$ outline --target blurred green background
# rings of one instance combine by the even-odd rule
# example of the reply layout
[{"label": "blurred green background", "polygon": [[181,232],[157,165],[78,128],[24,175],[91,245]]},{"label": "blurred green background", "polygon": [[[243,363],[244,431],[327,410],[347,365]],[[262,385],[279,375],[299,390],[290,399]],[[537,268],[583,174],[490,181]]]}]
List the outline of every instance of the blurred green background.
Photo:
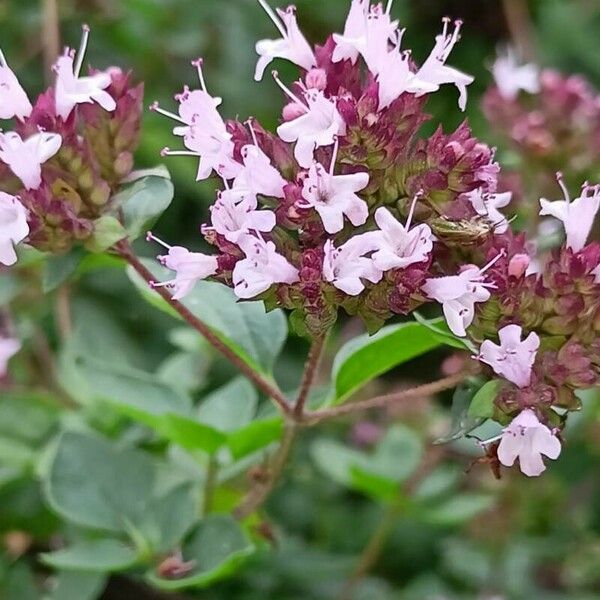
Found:
[{"label": "blurred green background", "polygon": [[[379,561],[356,594],[357,600],[546,598],[588,600],[600,597],[600,434],[597,399],[590,397],[584,414],[572,421],[563,457],[541,479],[530,481],[515,472],[496,482],[485,466],[476,466],[468,475],[464,472],[476,450],[471,442],[444,450],[445,467],[414,487],[426,502],[422,511],[395,514],[389,540]],[[175,108],[173,95],[197,79],[189,60],[204,56],[207,85],[212,93],[224,97],[223,116],[257,117],[266,126],[275,126],[281,105],[279,92],[269,76],[261,83],[253,82],[255,40],[274,35],[273,27],[254,0],[58,0],[61,43],[78,47],[81,22],[88,22],[93,30],[86,61],[101,69],[114,64],[133,71],[146,85],[146,106],[156,99],[166,108]],[[352,440],[353,423],[344,423],[311,433],[297,449],[288,476],[270,503],[269,512],[280,540],[279,547],[254,559],[236,578],[208,590],[176,596],[212,600],[323,600],[334,597],[332,590],[351,567],[386,508],[362,494],[349,490],[327,471],[336,460],[333,451],[320,460],[314,444],[322,437]],[[467,115],[478,137],[493,143],[479,107],[480,96],[492,80],[488,70],[498,45],[511,39],[506,12],[524,10],[531,18],[532,32],[526,36],[541,65],[586,75],[594,85],[600,84],[600,0],[537,0],[527,4],[518,0],[395,0],[393,13],[407,29],[404,40],[418,61],[427,56],[444,15],[465,19],[463,36],[449,63],[477,77],[470,89]],[[77,318],[110,330],[105,316],[117,313],[129,336],[115,335],[133,363],[151,370],[164,358],[165,336],[158,333],[167,321],[139,303],[125,301],[135,297],[124,280],[116,276],[90,278],[83,283],[74,310]],[[42,38],[44,3],[31,0],[0,0],[0,46],[31,95],[43,89]],[[195,183],[196,160],[176,157],[166,161],[176,186],[176,200],[156,227],[161,236],[173,242],[200,245],[199,227],[214,196],[215,181]],[[3,532],[21,529],[40,536],[54,525],[33,486],[0,491],[0,523]],[[342,31],[348,0],[297,0],[300,25],[310,41],[321,41],[332,31]],[[175,145],[169,120],[146,111],[138,168],[161,163],[159,152],[166,145]],[[410,423],[423,439],[430,439],[440,425],[439,406],[425,399],[403,414],[370,416],[373,421],[401,420]],[[453,87],[435,95],[427,109],[449,130],[465,117],[456,108],[456,92]],[[102,597],[107,600],[169,597],[117,576]],[[296,382],[306,344],[294,338],[287,348],[278,374],[286,389]],[[26,568],[8,568],[7,600],[36,598]],[[412,364],[409,372],[395,372],[388,378],[427,380],[442,356],[436,355]],[[218,365],[210,387],[230,377],[232,371]],[[296,71],[289,65],[277,64],[283,78],[289,82]],[[353,323],[346,323],[339,340],[355,332]]]}]

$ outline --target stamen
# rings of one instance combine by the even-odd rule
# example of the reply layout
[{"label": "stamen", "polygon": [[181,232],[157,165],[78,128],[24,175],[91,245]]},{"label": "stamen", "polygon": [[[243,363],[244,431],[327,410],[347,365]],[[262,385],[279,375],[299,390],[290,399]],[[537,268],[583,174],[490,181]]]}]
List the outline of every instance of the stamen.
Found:
[{"label": "stamen", "polygon": [[159,282],[151,281],[149,282],[149,286],[153,289],[161,287],[171,287],[175,284],[174,280],[169,280],[171,281]]},{"label": "stamen", "polygon": [[568,204],[569,203],[571,202],[570,196],[564,180],[562,172],[558,171],[556,174],[556,179],[563,192],[565,198]]},{"label": "stamen", "polygon": [[1,49],[0,50],[0,66],[5,67],[9,66],[8,65],[5,57]]},{"label": "stamen", "polygon": [[338,152],[339,144],[339,140],[337,135],[335,135],[334,138],[334,144],[330,166],[329,173],[330,176],[333,176]]},{"label": "stamen", "polygon": [[277,84],[284,92],[284,93],[296,103],[306,110],[307,113],[309,110],[303,102],[279,79],[277,70],[273,70],[272,75]]},{"label": "stamen", "polygon": [[256,147],[259,148],[259,146],[255,132],[253,128],[252,123],[253,119],[249,118],[245,123],[248,127],[250,131],[253,142]]},{"label": "stamen", "polygon": [[82,37],[79,49],[77,53],[77,57],[76,62],[74,68],[74,74],[76,78],[78,77],[82,66],[86,51],[89,37],[90,29],[88,25],[84,24],[82,27]]},{"label": "stamen", "polygon": [[485,272],[495,264],[501,257],[505,256],[506,253],[504,249],[501,249],[497,255],[489,262],[482,268],[480,270],[480,274],[482,274]]},{"label": "stamen", "polygon": [[149,105],[148,109],[153,112],[156,112],[179,122],[188,125],[182,118],[175,114],[160,107],[157,101],[156,101]]},{"label": "stamen", "polygon": [[203,60],[202,58],[198,58],[198,59],[192,61],[191,64],[196,67],[198,74],[199,80],[201,87],[201,88],[204,92],[208,93],[207,90],[204,77],[202,68],[203,64]]},{"label": "stamen", "polygon": [[151,241],[155,242],[164,247],[165,249],[169,250],[173,247],[163,241],[159,238],[154,235],[150,230],[146,234],[146,241],[150,242]]},{"label": "stamen", "polygon": [[222,179],[224,186],[226,190],[230,190],[230,187],[228,181],[225,177],[222,177]]},{"label": "stamen", "polygon": [[389,15],[391,11],[393,3],[394,0],[388,0],[386,8],[386,14]]},{"label": "stamen", "polygon": [[265,0],[257,0],[263,9],[267,14],[282,35],[283,38],[287,38],[287,32],[283,26],[280,20],[276,14],[268,4]]},{"label": "stamen", "polygon": [[169,156],[191,156],[196,157],[201,156],[197,153],[192,151],[182,150],[176,150],[174,151],[167,147],[166,147],[161,150],[160,154],[162,157]]},{"label": "stamen", "polygon": [[405,227],[405,230],[408,231],[410,227],[416,206],[417,202],[423,197],[423,190],[419,190],[415,195],[412,201]]}]

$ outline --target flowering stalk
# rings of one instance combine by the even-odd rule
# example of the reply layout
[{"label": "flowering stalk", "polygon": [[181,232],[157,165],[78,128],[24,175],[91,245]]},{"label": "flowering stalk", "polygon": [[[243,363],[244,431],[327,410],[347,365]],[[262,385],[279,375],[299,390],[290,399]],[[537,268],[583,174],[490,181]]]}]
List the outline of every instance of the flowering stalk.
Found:
[{"label": "flowering stalk", "polygon": [[315,338],[312,343],[307,357],[298,394],[294,406],[294,417],[301,421],[304,415],[305,405],[315,378],[328,335],[328,332],[325,333]]}]

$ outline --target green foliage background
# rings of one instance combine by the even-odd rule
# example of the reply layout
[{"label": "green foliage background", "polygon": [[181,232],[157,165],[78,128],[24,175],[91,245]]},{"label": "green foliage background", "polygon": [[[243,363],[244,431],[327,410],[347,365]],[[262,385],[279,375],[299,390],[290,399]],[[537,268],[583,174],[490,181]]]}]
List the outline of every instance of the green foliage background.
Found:
[{"label": "green foliage background", "polygon": [[[477,452],[472,439],[438,450],[429,441],[448,432],[450,396],[416,402],[398,414],[369,416],[371,421],[395,423],[377,449],[365,457],[352,443],[352,421],[311,430],[295,449],[292,463],[267,508],[274,545],[262,538],[254,555],[242,562],[247,543],[218,518],[186,542],[206,549],[230,538],[235,552],[216,569],[202,566],[205,589],[189,588],[172,597],[214,600],[323,600],[335,597],[383,514],[389,514],[390,537],[378,562],[357,589],[356,600],[508,598],[548,598],[582,600],[600,598],[600,502],[598,400],[590,396],[585,413],[572,420],[563,457],[536,481],[511,472],[498,483],[483,464],[464,473]],[[53,325],[54,299],[29,294],[14,310],[28,345],[35,345],[37,328],[45,332],[53,348],[61,348],[58,370],[60,384],[80,401],[79,410],[67,410],[51,390],[0,399],[0,535],[4,541],[0,566],[0,598],[69,600],[170,597],[170,592],[153,590],[142,570],[129,570],[127,576],[62,569],[57,588],[47,585],[37,555],[53,550],[53,538],[91,541],[76,528],[80,525],[111,531],[113,546],[93,550],[127,567],[129,557],[118,536],[131,533],[131,527],[104,520],[83,490],[80,503],[69,509],[60,499],[61,489],[43,490],[40,481],[51,482],[48,443],[59,428],[69,430],[68,457],[81,459],[80,470],[103,461],[110,466],[110,452],[123,452],[106,472],[108,490],[122,487],[160,499],[186,485],[186,480],[164,483],[156,461],[165,458],[204,476],[206,463],[196,447],[187,458],[181,456],[187,437],[176,421],[167,427],[162,404],[165,394],[140,393],[166,384],[203,407],[220,392],[224,403],[243,400],[232,414],[209,416],[230,430],[206,437],[208,454],[225,439],[236,448],[270,442],[280,434],[270,412],[235,376],[235,372],[183,326],[144,302],[120,269],[109,267],[82,273],[72,291],[73,338],[63,346]],[[189,59],[204,56],[209,90],[224,98],[224,115],[256,116],[266,126],[275,126],[281,100],[275,85],[268,77],[261,83],[253,82],[255,40],[273,35],[271,24],[253,0],[58,0],[63,44],[78,45],[82,21],[91,24],[92,34],[87,60],[101,69],[113,64],[132,69],[146,85],[146,105],[156,98],[164,107],[175,106],[171,96],[196,78]],[[418,60],[427,55],[444,14],[465,19],[463,38],[453,54],[451,64],[477,76],[470,93],[467,115],[480,138],[493,142],[479,108],[479,97],[490,81],[489,67],[497,45],[508,38],[501,1],[491,0],[396,0],[393,11],[407,28],[406,43]],[[583,74],[600,85],[600,2],[596,0],[539,0],[530,3],[540,64]],[[42,3],[30,0],[0,0],[0,45],[31,95],[44,89],[41,39]],[[167,162],[175,187],[175,200],[156,228],[163,238],[200,247],[199,227],[213,198],[215,181],[196,184],[194,160],[174,158]],[[347,0],[297,0],[299,20],[309,40],[323,40],[329,32],[342,30]],[[429,381],[448,351],[438,350],[392,371],[368,388],[372,393],[406,381]],[[172,142],[169,121],[146,111],[137,166],[150,167],[160,162],[159,149]],[[304,340],[289,338],[274,370],[284,391],[296,387],[306,347]],[[168,496],[167,505],[181,507],[181,523],[163,522],[159,508],[144,508],[150,522],[135,522],[137,506],[130,507],[136,531],[159,530],[158,547],[184,527],[185,505]],[[427,108],[449,129],[461,122],[454,88],[436,94]],[[27,379],[31,368],[43,388],[50,376],[41,365],[16,362],[16,379]],[[349,320],[341,324],[332,342],[332,352],[362,330]],[[127,372],[99,382],[96,360],[127,366]],[[444,452],[441,466],[410,480],[424,456],[438,458],[436,452]],[[226,512],[238,496],[225,485],[215,499],[217,512]],[[110,438],[117,445],[109,452],[89,445],[94,431]],[[26,536],[28,543],[23,555],[10,549],[16,531]],[[3,299],[22,294],[5,275],[2,286]],[[127,397],[126,407],[91,402],[99,394],[105,399]],[[234,437],[253,419],[262,423],[259,433]],[[137,397],[122,386],[133,386],[148,417],[131,411]],[[49,562],[64,568],[74,557],[56,556]],[[294,69],[283,63],[278,67],[288,80]],[[212,585],[215,570],[228,578]],[[139,252],[151,255],[154,250],[140,243]],[[246,463],[232,465],[243,476]],[[82,369],[90,390],[81,384]],[[244,419],[249,404],[256,409]]]}]

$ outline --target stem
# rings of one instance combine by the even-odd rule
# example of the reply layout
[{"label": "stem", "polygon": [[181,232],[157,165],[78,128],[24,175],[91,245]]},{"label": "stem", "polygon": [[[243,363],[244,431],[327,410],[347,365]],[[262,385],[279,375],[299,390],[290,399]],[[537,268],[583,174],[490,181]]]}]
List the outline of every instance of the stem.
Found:
[{"label": "stem", "polygon": [[522,58],[528,61],[535,61],[536,56],[536,52],[534,40],[534,31],[526,0],[502,0],[503,9],[506,21],[514,44],[520,53]]},{"label": "stem", "polygon": [[203,488],[203,500],[202,513],[204,517],[211,512],[212,508],[215,485],[217,480],[218,466],[214,456],[210,455],[207,466],[206,477]]},{"label": "stem", "polygon": [[266,481],[258,481],[249,491],[242,501],[233,511],[233,516],[239,520],[243,520],[261,506],[266,500],[281,476],[283,472],[291,451],[298,429],[298,425],[293,419],[286,422],[284,434],[278,449],[272,459],[267,476]]},{"label": "stem", "polygon": [[43,14],[42,25],[42,38],[44,65],[47,79],[52,76],[52,66],[56,60],[60,52],[59,18],[57,0],[43,0],[42,5]]},{"label": "stem", "polygon": [[72,323],[70,300],[70,289],[68,284],[63,284],[57,291],[55,309],[55,315],[59,333],[61,340],[65,341],[71,336],[73,328]]},{"label": "stem", "polygon": [[294,407],[294,414],[297,418],[301,419],[304,414],[304,409],[308,396],[316,375],[327,337],[327,332],[316,338],[311,345],[304,369],[301,383],[298,395]]},{"label": "stem", "polygon": [[[187,323],[197,331],[217,350],[223,355],[242,373],[250,380],[266,395],[271,399],[285,415],[291,415],[292,410],[287,400],[276,384],[270,381],[251,367],[225,344],[206,324],[195,316],[187,307],[177,300],[173,299],[167,289],[163,287],[157,287],[153,290],[160,295]],[[154,278],[152,274],[134,254],[128,242],[121,242],[114,247],[118,252],[149,285]]]},{"label": "stem", "polygon": [[426,396],[454,387],[470,374],[466,370],[441,379],[435,382],[426,384],[398,392],[375,397],[367,400],[351,403],[328,409],[305,413],[303,424],[309,425],[313,425],[322,421],[345,415],[390,405],[405,400]]}]

